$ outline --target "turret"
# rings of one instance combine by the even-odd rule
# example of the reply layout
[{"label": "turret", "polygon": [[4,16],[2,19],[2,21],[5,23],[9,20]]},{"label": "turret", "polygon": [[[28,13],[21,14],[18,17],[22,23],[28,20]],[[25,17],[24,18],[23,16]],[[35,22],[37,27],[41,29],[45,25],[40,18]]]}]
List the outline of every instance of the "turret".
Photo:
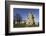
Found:
[{"label": "turret", "polygon": [[35,24],[34,20],[34,16],[33,16],[32,12],[29,12],[27,16],[26,24],[29,25],[34,25]]}]

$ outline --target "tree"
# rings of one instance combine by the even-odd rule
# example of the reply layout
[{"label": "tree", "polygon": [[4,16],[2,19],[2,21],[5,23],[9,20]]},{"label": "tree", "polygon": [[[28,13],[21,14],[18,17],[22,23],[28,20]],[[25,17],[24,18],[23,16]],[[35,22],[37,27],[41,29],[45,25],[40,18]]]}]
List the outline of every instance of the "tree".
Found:
[{"label": "tree", "polygon": [[22,20],[22,16],[21,18],[20,14],[16,13],[15,20],[16,23],[17,21],[17,25],[18,23],[19,25]]}]

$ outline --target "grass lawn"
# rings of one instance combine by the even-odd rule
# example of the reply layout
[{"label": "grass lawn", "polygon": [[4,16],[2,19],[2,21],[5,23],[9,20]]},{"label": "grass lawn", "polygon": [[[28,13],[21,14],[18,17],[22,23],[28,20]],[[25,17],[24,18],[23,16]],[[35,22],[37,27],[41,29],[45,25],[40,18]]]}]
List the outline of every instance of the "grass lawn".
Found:
[{"label": "grass lawn", "polygon": [[27,25],[25,24],[14,24],[14,27],[25,27]]},{"label": "grass lawn", "polygon": [[24,24],[16,24],[12,25],[15,27],[13,28],[18,27],[18,28],[21,27],[38,27],[40,25],[31,25],[27,26],[29,25],[25,26],[27,25],[23,23]]}]

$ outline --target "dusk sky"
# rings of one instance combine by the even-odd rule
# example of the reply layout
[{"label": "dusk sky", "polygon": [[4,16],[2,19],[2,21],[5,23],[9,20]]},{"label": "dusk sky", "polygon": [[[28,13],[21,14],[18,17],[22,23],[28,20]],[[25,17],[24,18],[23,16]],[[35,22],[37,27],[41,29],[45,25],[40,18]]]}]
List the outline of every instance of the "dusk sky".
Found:
[{"label": "dusk sky", "polygon": [[20,8],[14,8],[13,11],[14,12],[13,15],[14,16],[17,14],[15,13],[19,13],[21,16],[23,20],[25,20],[28,13],[31,12],[32,12],[32,13],[35,17],[35,21],[38,22],[39,20],[39,9],[32,9]]}]

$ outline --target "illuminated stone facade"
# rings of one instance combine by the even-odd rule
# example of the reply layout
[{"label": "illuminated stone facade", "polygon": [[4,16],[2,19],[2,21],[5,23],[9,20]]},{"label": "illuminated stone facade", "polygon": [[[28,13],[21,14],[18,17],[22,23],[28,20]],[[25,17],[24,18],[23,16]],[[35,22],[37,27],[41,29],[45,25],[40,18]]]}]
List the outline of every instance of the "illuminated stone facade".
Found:
[{"label": "illuminated stone facade", "polygon": [[34,23],[34,17],[32,13],[28,13],[26,23],[28,25],[33,25]]}]

